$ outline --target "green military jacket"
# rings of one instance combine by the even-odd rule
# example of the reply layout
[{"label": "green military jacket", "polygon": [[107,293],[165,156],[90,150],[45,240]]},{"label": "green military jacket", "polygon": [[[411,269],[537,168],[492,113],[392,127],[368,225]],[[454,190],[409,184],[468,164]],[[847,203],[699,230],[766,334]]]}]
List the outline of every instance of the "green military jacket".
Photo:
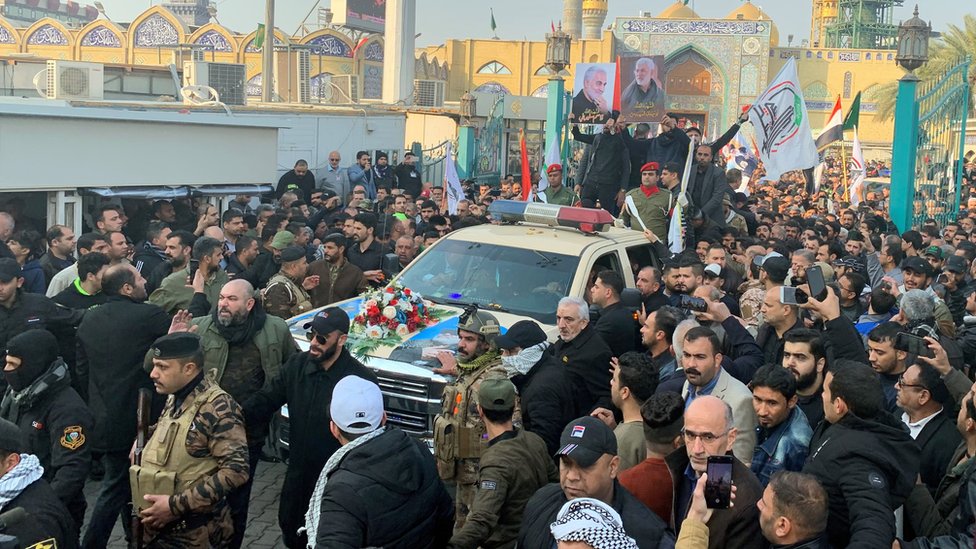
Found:
[{"label": "green military jacket", "polygon": [[[663,242],[667,241],[669,223],[670,219],[669,215],[671,194],[667,189],[659,188],[658,192],[647,197],[639,187],[630,191],[626,194],[632,197],[641,218],[649,229]],[[621,213],[620,218],[626,226],[638,231],[642,231],[640,223],[626,207]]]},{"label": "green military jacket", "polygon": [[562,185],[558,191],[553,192],[552,188],[546,188],[543,192],[549,204],[557,205],[572,206],[576,200],[576,194],[564,184]]},{"label": "green military jacket", "polygon": [[[262,368],[265,374],[265,387],[278,376],[281,367],[298,349],[285,321],[272,315],[267,315],[263,328],[254,335],[253,342],[260,352]],[[216,370],[216,379],[219,384],[222,379],[227,363],[229,351],[228,343],[215,327],[212,314],[205,317],[193,319],[192,324],[198,326],[197,334],[201,337],[201,345],[204,352],[204,363],[207,371]]]},{"label": "green military jacket", "polygon": [[[186,281],[189,276],[189,266],[164,278],[160,286],[150,296],[148,301],[164,309],[168,314],[172,315],[182,309],[187,309],[195,293],[192,287],[187,285]],[[223,270],[219,269],[205,281],[204,292],[212,308],[216,306],[221,288],[230,280]]]}]

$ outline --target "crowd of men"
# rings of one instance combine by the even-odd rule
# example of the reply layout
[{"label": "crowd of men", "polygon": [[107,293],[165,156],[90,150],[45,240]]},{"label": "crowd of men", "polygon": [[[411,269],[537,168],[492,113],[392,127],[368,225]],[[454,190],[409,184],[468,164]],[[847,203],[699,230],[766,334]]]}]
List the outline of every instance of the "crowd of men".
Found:
[{"label": "crowd of men", "polygon": [[[697,146],[687,189],[685,252],[669,254],[667,232],[690,143],[702,141],[696,129],[681,130],[667,117],[657,138],[612,122],[597,136],[573,135],[589,144],[577,187],[564,186],[562,166],[548,166],[544,192],[531,180],[533,200],[610,209],[620,226],[643,232],[663,264],[634,266],[640,305],[625,305],[622,272],[595,271],[585,296],[563,298],[556,309],[558,336],[551,344],[539,324],[525,319],[503,330],[492,313],[469,308],[459,319],[457,352],[439,352],[437,372],[450,378],[434,428],[434,451],[387,424],[376,376],[345,349],[350,318],[332,304],[386,283],[423,250],[453,230],[483,223],[492,200],[521,197],[521,185],[506,177],[496,189],[465,182],[465,196],[448,216],[443,189],[423,182],[409,152],[397,167],[361,151],[350,168],[336,151],[318,180],[302,160],[283,176],[273,197],[237,196],[223,212],[205,201],[112,201],[95,207],[81,236],[58,224],[41,233],[16,200],[0,211],[0,342],[5,353],[0,429],[0,511],[21,506],[31,518],[7,526],[24,546],[105,547],[117,522],[145,547],[242,547],[252,486],[272,418],[288,404],[291,449],[279,501],[279,527],[287,547],[596,547],[971,547],[976,535],[976,413],[971,365],[976,364],[976,206],[941,224],[933,219],[900,234],[888,219],[885,194],[833,214],[830,203],[807,191],[792,177],[735,193],[741,174],[718,167],[722,142]],[[709,457],[732,455],[733,506],[711,510],[704,501]],[[307,324],[309,349],[301,353],[284,320],[324,306]],[[99,482],[98,498],[87,516],[83,489],[87,481]]]}]

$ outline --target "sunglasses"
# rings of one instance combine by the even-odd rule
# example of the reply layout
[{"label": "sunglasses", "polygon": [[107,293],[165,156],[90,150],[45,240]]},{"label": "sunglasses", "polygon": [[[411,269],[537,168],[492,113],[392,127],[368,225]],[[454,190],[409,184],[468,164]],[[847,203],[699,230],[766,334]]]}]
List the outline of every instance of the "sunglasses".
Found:
[{"label": "sunglasses", "polygon": [[313,331],[309,331],[305,334],[309,342],[313,341],[321,345],[325,345],[327,342],[327,336],[320,334],[318,334]]}]

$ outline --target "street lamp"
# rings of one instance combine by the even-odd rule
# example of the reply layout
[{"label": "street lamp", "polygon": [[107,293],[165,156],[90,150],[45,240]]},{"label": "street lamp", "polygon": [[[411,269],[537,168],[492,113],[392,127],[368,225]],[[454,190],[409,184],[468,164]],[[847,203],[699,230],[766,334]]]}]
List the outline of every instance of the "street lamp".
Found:
[{"label": "street lamp", "polygon": [[929,60],[928,53],[929,39],[931,35],[931,25],[919,18],[918,4],[916,5],[913,18],[901,24],[898,31],[898,51],[896,57],[896,62],[910,73],[922,66]]},{"label": "street lamp", "polygon": [[[552,144],[556,144],[560,150],[564,149],[562,142],[563,129],[568,109],[566,103],[564,81],[560,73],[571,63],[571,45],[572,37],[567,33],[563,32],[561,25],[554,32],[546,34],[546,58],[545,63],[550,72],[549,80],[547,88],[547,105],[545,143],[547,151]],[[561,159],[560,164],[564,163]]]},{"label": "street lamp", "polygon": [[561,23],[556,31],[546,34],[546,57],[545,64],[552,74],[558,76],[559,72],[569,65],[570,61],[571,36],[562,31]]},{"label": "street lamp", "polygon": [[459,111],[462,125],[470,126],[472,122],[473,118],[477,116],[476,101],[476,97],[467,90],[460,99],[460,104]]}]

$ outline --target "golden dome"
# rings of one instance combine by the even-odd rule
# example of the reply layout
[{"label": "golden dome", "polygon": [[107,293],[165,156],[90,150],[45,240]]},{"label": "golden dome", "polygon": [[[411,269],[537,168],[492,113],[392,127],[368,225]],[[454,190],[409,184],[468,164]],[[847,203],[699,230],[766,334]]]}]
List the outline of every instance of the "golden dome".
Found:
[{"label": "golden dome", "polygon": [[769,16],[761,9],[752,3],[751,0],[747,0],[738,7],[724,17],[723,19],[757,21],[764,21],[768,23],[770,27],[770,47],[778,47],[779,40],[778,29]]},{"label": "golden dome", "polygon": [[700,19],[700,16],[692,9],[683,3],[682,0],[676,0],[674,4],[671,5],[661,12],[656,18],[661,19]]},{"label": "golden dome", "polygon": [[582,7],[583,10],[587,10],[608,11],[608,0],[584,0]]}]

